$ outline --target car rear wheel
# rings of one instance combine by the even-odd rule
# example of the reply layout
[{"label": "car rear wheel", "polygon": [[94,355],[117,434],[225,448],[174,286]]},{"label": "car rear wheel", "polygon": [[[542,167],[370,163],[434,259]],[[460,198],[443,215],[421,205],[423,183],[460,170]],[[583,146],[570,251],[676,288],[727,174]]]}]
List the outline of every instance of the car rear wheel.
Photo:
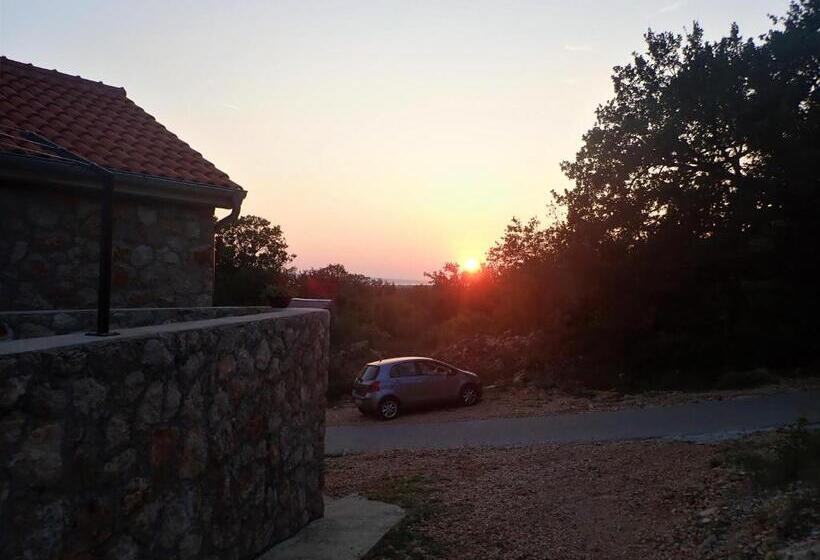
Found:
[{"label": "car rear wheel", "polygon": [[460,401],[463,406],[472,406],[476,404],[479,399],[479,394],[478,389],[475,385],[469,384],[464,386],[461,390],[460,395]]},{"label": "car rear wheel", "polygon": [[383,420],[391,420],[398,417],[400,409],[399,403],[397,399],[389,397],[386,397],[379,402],[378,411],[379,417]]}]

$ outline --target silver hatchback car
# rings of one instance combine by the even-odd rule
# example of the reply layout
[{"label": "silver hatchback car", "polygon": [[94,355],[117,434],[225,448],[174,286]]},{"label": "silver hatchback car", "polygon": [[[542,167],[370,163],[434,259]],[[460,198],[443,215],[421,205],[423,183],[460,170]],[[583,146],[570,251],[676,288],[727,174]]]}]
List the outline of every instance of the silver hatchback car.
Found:
[{"label": "silver hatchback car", "polygon": [[364,413],[374,413],[384,420],[395,419],[403,408],[452,402],[459,402],[465,406],[472,406],[480,400],[482,393],[481,379],[474,373],[463,370],[439,361],[423,357],[400,357],[372,362],[366,365],[355,380],[352,395],[355,405]]}]

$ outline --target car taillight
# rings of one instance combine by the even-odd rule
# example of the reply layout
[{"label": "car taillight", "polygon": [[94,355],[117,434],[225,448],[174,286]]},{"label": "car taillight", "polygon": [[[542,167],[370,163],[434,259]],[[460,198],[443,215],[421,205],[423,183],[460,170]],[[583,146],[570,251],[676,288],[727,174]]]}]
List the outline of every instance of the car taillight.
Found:
[{"label": "car taillight", "polygon": [[380,389],[380,385],[379,381],[375,381],[366,387],[366,391],[367,393],[372,392],[378,392]]}]

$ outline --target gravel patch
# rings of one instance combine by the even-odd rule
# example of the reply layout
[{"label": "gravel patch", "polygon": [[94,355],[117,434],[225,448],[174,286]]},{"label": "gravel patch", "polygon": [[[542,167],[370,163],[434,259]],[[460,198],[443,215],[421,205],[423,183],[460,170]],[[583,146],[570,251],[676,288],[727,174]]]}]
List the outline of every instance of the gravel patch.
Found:
[{"label": "gravel patch", "polygon": [[[679,443],[642,442],[605,444],[553,445],[519,449],[483,449],[387,453],[327,459],[326,488],[330,494],[340,496],[355,492],[371,496],[389,495],[392,488],[412,479],[420,502],[437,504],[435,509],[416,521],[411,529],[418,543],[434,543],[442,558],[468,559],[589,558],[699,558],[703,544],[691,538],[687,528],[698,522],[696,513],[708,508],[718,498],[730,475],[726,470],[713,467],[714,446]],[[377,550],[373,558],[414,558],[418,544],[408,544],[405,534],[403,549],[380,556]]]},{"label": "gravel patch", "polygon": [[717,444],[653,442],[626,442],[599,444],[547,445],[527,448],[397,452],[327,458],[326,491],[335,497],[355,493],[403,505],[409,512],[407,523],[390,533],[367,559],[595,559],[738,559],[813,558],[820,549],[818,498],[802,485],[766,492],[755,486],[748,475],[729,464],[726,453],[771,443],[784,436],[782,432],[747,437],[743,441]]}]

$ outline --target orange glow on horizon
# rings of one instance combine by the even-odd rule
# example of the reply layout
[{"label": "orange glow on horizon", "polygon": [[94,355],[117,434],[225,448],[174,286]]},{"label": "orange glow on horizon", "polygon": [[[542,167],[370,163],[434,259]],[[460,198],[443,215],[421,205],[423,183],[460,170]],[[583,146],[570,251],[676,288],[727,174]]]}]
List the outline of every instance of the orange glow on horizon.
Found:
[{"label": "orange glow on horizon", "polygon": [[[665,9],[631,1],[592,2],[482,2],[479,10],[473,2],[199,2],[194,18],[188,2],[140,2],[138,12],[128,2],[88,2],[79,9],[55,9],[55,2],[0,2],[0,36],[3,56],[126,89],[129,98],[248,191],[241,213],[260,216],[281,227],[296,267],[303,270],[340,262],[349,271],[373,277],[425,283],[424,274],[456,259],[463,274],[476,278],[486,273],[485,252],[502,238],[511,217],[551,219],[543,212],[553,190],[573,189],[576,183],[564,175],[559,162],[574,159],[585,132],[595,125],[595,109],[613,96],[612,67],[630,62],[630,53],[642,48],[645,29],[680,30],[697,18],[711,41],[723,35],[733,21],[747,38],[767,33],[771,26],[766,14],[786,10],[787,0],[664,1]],[[93,21],[95,34],[81,33]]]}]

